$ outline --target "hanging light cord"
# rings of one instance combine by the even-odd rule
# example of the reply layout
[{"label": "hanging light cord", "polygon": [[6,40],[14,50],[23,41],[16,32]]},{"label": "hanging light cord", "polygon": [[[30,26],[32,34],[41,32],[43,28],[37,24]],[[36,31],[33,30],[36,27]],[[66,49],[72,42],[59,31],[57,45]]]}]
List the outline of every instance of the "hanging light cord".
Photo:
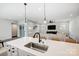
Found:
[{"label": "hanging light cord", "polygon": [[44,19],[46,22],[46,7],[44,2]]},{"label": "hanging light cord", "polygon": [[25,7],[25,24],[26,22],[26,5],[28,4],[24,3]]}]

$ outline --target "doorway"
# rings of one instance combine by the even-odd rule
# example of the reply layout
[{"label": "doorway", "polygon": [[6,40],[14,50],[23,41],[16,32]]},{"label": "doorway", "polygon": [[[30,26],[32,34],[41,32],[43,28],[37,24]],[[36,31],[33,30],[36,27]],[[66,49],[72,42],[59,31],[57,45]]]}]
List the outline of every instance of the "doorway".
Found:
[{"label": "doorway", "polygon": [[17,25],[16,23],[12,23],[12,38],[17,38],[17,28],[18,30]]}]

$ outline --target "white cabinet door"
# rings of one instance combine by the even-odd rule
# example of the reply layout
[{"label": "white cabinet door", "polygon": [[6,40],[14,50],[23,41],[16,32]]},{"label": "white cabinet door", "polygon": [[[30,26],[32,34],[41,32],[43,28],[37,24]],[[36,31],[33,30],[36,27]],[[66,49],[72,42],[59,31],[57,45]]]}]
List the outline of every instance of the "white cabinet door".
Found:
[{"label": "white cabinet door", "polygon": [[18,56],[18,49],[16,47],[12,46],[11,47],[11,55],[14,56]]},{"label": "white cabinet door", "polygon": [[4,43],[4,47],[8,49],[7,53],[9,57],[10,55],[11,57],[11,46],[6,44],[7,43]]},{"label": "white cabinet door", "polygon": [[8,48],[8,52],[7,50],[8,56],[18,56],[18,49],[12,46],[5,43],[4,42],[4,47]]},{"label": "white cabinet door", "polygon": [[19,56],[23,56],[23,53],[19,48],[18,51]]},{"label": "white cabinet door", "polygon": [[32,54],[22,50],[18,49],[18,52],[19,56],[36,56]]},{"label": "white cabinet door", "polygon": [[11,51],[12,56],[18,56],[17,51]]},{"label": "white cabinet door", "polygon": [[22,50],[10,45],[4,44],[4,47],[8,48],[8,52],[7,50],[8,56],[36,56],[34,55],[31,53],[30,54],[28,50],[27,52]]}]

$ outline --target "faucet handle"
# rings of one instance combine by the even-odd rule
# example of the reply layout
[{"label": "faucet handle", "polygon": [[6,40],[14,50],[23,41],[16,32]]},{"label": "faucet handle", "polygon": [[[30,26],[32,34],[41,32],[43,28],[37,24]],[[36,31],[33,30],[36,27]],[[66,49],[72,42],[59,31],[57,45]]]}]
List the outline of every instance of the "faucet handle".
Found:
[{"label": "faucet handle", "polygon": [[41,40],[40,43],[44,44],[44,40]]}]

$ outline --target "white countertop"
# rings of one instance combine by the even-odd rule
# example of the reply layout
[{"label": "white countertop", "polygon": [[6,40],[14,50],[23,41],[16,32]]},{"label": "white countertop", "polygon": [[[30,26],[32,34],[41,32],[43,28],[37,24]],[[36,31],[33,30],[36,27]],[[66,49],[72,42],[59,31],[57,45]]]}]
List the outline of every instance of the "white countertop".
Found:
[{"label": "white countertop", "polygon": [[48,47],[48,48],[47,52],[43,53],[36,51],[26,47],[24,47],[24,45],[30,42],[37,42],[39,41],[35,38],[29,37],[22,37],[24,38],[19,38],[19,39],[7,42],[7,44],[11,45],[22,50],[33,54],[39,56],[64,56],[75,55],[75,56],[79,55],[79,44],[70,43],[57,41],[49,40],[47,39],[45,42],[45,43]]}]

